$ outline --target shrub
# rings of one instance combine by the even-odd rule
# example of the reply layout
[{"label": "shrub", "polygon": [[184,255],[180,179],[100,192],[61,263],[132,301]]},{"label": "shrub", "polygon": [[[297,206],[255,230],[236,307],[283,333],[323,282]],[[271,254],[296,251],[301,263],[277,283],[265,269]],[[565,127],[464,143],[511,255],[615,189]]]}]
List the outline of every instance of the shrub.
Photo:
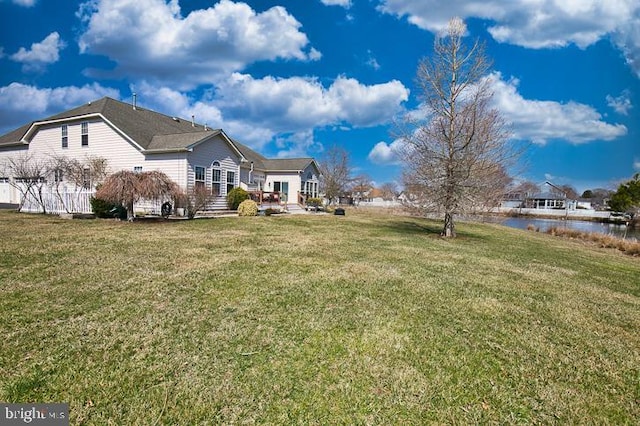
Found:
[{"label": "shrub", "polygon": [[240,187],[236,187],[229,191],[226,198],[227,202],[227,205],[230,210],[237,210],[239,205],[245,200],[249,198],[249,193]]},{"label": "shrub", "polygon": [[269,216],[281,213],[281,211],[276,209],[271,208],[267,208],[265,211],[265,216]]},{"label": "shrub", "polygon": [[238,207],[238,212],[239,216],[258,216],[258,207],[256,202],[252,200],[248,199],[241,202]]},{"label": "shrub", "polygon": [[99,218],[118,218],[123,220],[127,220],[127,211],[122,205],[111,203],[102,199],[91,197],[90,202],[93,213]]},{"label": "shrub", "polygon": [[193,219],[198,212],[201,211],[206,210],[207,206],[215,200],[215,196],[205,186],[192,187],[188,192],[181,191],[176,195],[175,200],[176,208],[184,208],[188,219]]},{"label": "shrub", "polygon": [[307,208],[312,208],[316,210],[317,211],[323,207],[322,199],[318,198],[308,198],[306,201]]}]

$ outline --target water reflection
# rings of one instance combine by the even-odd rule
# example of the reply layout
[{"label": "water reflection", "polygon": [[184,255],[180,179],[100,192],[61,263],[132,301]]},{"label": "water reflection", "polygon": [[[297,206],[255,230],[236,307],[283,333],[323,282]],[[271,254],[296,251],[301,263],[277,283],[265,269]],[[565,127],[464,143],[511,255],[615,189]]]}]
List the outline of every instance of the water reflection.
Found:
[{"label": "water reflection", "polygon": [[530,225],[536,227],[540,232],[544,232],[553,227],[572,229],[586,232],[606,234],[629,239],[634,238],[640,241],[640,230],[628,228],[624,225],[574,220],[541,219],[537,218],[528,218],[519,217],[515,218],[506,218],[498,222],[503,225],[519,229],[526,229]]}]

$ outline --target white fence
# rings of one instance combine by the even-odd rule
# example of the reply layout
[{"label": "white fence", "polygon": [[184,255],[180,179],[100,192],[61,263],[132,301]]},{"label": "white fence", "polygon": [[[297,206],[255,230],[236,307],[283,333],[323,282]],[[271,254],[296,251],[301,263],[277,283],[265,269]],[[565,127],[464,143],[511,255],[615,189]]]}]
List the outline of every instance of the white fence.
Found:
[{"label": "white fence", "polygon": [[[24,202],[21,211],[29,213],[43,213],[42,204],[46,208],[46,213],[51,214],[77,213],[86,214],[93,213],[90,202],[91,197],[95,196],[95,191],[87,190],[80,190],[76,192],[58,192],[52,189],[43,188],[42,195],[37,194],[37,189],[34,188],[33,192],[28,192]],[[145,214],[160,215],[161,211],[162,200],[142,200],[134,205],[134,212],[137,214]],[[42,202],[37,198],[41,196]]]},{"label": "white fence", "polygon": [[[43,213],[43,204],[47,213],[55,214],[64,213],[92,213],[90,198],[94,195],[94,191],[84,190],[73,192],[59,192],[43,189],[42,194],[35,195],[29,191],[23,202],[22,212]],[[41,200],[36,199],[41,196]]]}]

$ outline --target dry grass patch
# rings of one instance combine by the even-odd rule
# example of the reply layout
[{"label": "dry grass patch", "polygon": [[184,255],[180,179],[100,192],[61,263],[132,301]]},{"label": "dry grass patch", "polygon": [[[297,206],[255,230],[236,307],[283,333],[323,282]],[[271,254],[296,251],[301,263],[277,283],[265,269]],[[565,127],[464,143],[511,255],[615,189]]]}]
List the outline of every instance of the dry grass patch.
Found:
[{"label": "dry grass patch", "polygon": [[346,217],[324,215],[236,218],[132,224],[110,221],[64,221],[49,217],[0,213],[0,334],[0,401],[68,401],[71,406],[71,424],[224,424],[247,423],[288,424],[567,423],[632,423],[640,416],[638,379],[640,360],[640,264],[633,258],[537,233],[526,233],[492,225],[459,224],[460,238],[451,242],[438,237],[440,225],[432,221],[349,210]]},{"label": "dry grass patch", "polygon": [[584,241],[595,244],[602,248],[613,248],[632,256],[640,256],[640,241],[628,240],[605,234],[584,232],[576,230],[553,227],[547,231],[548,234],[556,236]]}]

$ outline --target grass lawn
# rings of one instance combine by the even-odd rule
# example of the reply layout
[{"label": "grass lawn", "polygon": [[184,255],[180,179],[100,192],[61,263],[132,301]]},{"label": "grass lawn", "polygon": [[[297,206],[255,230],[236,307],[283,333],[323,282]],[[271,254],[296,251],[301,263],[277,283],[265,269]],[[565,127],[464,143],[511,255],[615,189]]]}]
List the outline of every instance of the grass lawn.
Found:
[{"label": "grass lawn", "polygon": [[459,239],[451,241],[439,238],[440,223],[421,219],[347,211],[346,217],[322,215],[237,218],[134,224],[104,220],[62,220],[57,217],[0,212],[0,402],[69,402],[72,424],[346,424],[507,423],[637,424],[640,420],[640,259],[583,243],[493,225],[458,224]]}]

